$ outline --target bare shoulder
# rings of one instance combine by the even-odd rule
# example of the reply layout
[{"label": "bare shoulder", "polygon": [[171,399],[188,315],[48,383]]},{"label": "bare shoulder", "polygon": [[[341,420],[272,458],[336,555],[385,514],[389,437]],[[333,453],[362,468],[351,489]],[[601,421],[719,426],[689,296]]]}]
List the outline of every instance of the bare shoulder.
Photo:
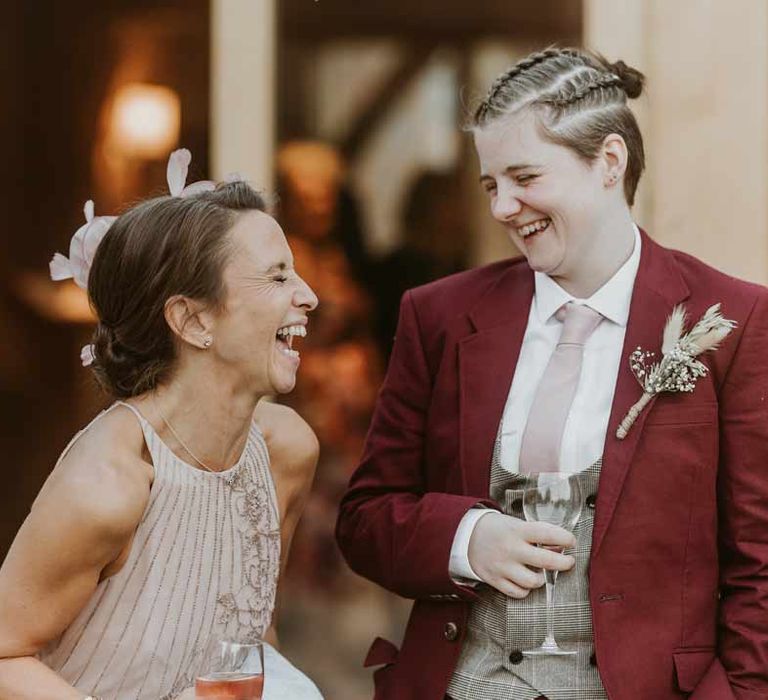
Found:
[{"label": "bare shoulder", "polygon": [[270,459],[274,467],[284,474],[311,481],[313,476],[319,453],[319,444],[315,433],[305,420],[295,411],[289,407],[261,400],[255,411],[254,417],[262,431],[270,454]]},{"label": "bare shoulder", "polygon": [[105,536],[111,534],[119,539],[133,532],[141,519],[148,501],[153,474],[152,466],[144,457],[144,442],[142,430],[136,418],[127,408],[116,407],[93,423],[75,442],[50,475],[33,505],[32,514],[46,514],[54,510],[75,517],[85,518]]},{"label": "bare shoulder", "polygon": [[123,565],[148,501],[152,479],[152,466],[143,459],[143,435],[137,420],[126,408],[117,407],[100,417],[78,437],[48,478],[20,529],[0,569],[0,657],[32,655],[61,634],[86,604],[99,582],[112,575]]}]

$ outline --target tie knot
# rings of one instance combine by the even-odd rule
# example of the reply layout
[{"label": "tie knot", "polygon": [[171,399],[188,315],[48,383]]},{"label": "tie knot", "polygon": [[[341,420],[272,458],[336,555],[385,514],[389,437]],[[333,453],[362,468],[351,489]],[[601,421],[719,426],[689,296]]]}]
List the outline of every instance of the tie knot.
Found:
[{"label": "tie knot", "polygon": [[575,345],[584,345],[588,339],[604,318],[600,313],[585,305],[569,302],[558,310],[556,317],[564,323],[558,345],[568,344]]}]

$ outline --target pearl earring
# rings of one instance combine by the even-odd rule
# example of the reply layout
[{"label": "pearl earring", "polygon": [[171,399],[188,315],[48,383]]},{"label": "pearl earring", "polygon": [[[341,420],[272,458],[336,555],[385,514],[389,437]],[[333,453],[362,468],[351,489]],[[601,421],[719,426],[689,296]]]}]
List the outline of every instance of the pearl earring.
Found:
[{"label": "pearl earring", "polygon": [[213,340],[211,337],[207,337],[204,341],[203,345],[206,349],[211,347]]}]

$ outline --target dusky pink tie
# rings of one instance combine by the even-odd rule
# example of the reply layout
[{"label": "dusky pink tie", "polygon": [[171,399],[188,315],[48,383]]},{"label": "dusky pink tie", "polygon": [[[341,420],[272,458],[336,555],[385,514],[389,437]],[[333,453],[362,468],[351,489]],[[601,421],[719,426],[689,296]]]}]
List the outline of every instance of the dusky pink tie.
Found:
[{"label": "dusky pink tie", "polygon": [[565,425],[576,391],[581,373],[584,345],[603,319],[601,314],[587,306],[569,302],[559,309],[556,315],[563,323],[560,339],[549,361],[535,394],[522,439],[519,463],[519,470],[522,474],[559,471],[560,465],[560,451]]}]

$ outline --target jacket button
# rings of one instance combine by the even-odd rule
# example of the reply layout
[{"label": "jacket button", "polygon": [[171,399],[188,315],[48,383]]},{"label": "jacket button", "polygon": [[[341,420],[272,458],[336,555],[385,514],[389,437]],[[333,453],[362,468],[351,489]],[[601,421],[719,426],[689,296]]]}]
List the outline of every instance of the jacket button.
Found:
[{"label": "jacket button", "polygon": [[524,656],[521,650],[517,649],[510,652],[509,659],[510,663],[517,665],[523,661]]},{"label": "jacket button", "polygon": [[589,662],[591,666],[597,666],[597,662],[596,655],[594,652],[590,655]]},{"label": "jacket button", "polygon": [[458,637],[459,632],[458,627],[454,622],[449,622],[445,624],[444,631],[444,636],[446,640],[451,642],[455,641]]},{"label": "jacket button", "polygon": [[588,495],[585,501],[586,505],[589,509],[594,510],[596,506],[596,504],[597,498],[595,494],[592,494]]}]

